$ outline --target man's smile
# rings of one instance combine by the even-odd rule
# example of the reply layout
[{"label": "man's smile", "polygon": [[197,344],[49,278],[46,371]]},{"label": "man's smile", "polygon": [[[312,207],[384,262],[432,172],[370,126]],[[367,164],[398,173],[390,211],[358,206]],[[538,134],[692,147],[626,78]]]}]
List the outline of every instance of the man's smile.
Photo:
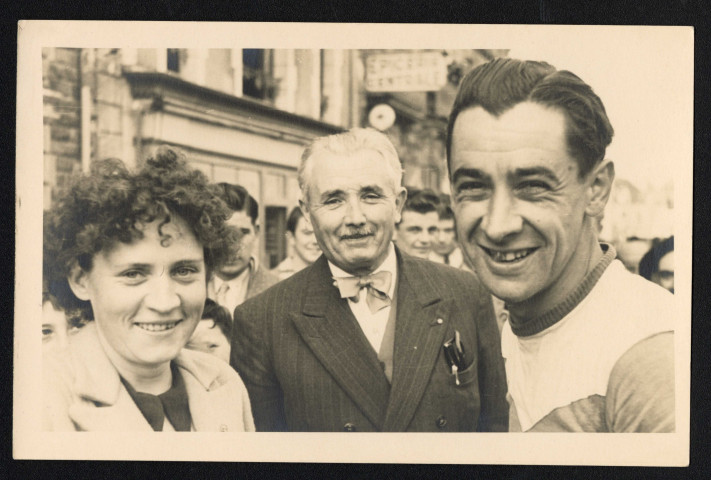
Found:
[{"label": "man's smile", "polygon": [[513,250],[497,250],[484,247],[479,245],[482,250],[494,261],[500,263],[514,263],[522,260],[538,249],[538,247],[529,248]]}]

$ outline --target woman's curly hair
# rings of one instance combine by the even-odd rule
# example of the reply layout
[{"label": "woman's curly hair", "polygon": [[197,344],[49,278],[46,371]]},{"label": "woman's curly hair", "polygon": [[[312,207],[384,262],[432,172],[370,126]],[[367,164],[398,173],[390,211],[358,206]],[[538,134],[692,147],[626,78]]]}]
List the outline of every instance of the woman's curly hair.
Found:
[{"label": "woman's curly hair", "polygon": [[70,289],[67,278],[75,264],[87,271],[91,271],[93,258],[97,253],[111,249],[118,241],[127,244],[143,237],[143,226],[159,219],[158,230],[162,245],[168,246],[173,239],[162,229],[175,215],[185,221],[204,250],[204,260],[208,274],[228,258],[231,245],[236,245],[238,232],[228,227],[225,222],[231,212],[217,194],[217,187],[209,182],[204,173],[188,168],[184,153],[164,145],[148,160],[143,167],[134,173],[129,172],[122,160],[108,159],[92,163],[90,174],[76,177],[66,193],[47,214],[44,224],[44,276],[48,291],[57,298],[61,307],[68,311],[78,308],[82,310],[86,319],[94,319],[89,303],[78,299]]}]

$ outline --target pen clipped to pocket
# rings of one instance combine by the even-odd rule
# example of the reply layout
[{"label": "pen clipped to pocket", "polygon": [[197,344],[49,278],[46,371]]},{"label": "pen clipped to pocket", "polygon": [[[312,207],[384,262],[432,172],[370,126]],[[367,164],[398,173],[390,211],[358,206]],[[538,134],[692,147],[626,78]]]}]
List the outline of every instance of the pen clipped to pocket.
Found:
[{"label": "pen clipped to pocket", "polygon": [[446,360],[450,368],[451,372],[455,377],[455,384],[460,386],[459,371],[464,369],[466,365],[465,351],[461,342],[460,334],[458,330],[455,330],[454,337],[448,340],[443,344],[443,348]]}]

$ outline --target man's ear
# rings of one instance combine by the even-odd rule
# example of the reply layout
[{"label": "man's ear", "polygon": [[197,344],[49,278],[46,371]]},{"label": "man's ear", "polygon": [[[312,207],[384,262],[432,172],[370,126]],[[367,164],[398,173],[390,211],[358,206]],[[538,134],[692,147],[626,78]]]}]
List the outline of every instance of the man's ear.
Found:
[{"label": "man's ear", "polygon": [[71,269],[67,279],[70,287],[75,296],[81,300],[86,301],[90,301],[90,296],[88,286],[88,273],[81,268],[76,262]]},{"label": "man's ear", "polygon": [[608,159],[604,159],[591,173],[591,182],[588,188],[589,198],[586,210],[586,214],[591,217],[596,217],[602,214],[609,198],[615,175],[614,163]]},{"label": "man's ear", "polygon": [[304,217],[310,220],[308,203],[302,198],[300,198],[299,201],[299,206]]},{"label": "man's ear", "polygon": [[407,198],[407,191],[405,187],[400,187],[401,189],[397,195],[395,200],[396,204],[396,216],[395,223],[396,225],[400,223],[402,219],[401,215],[405,203]]},{"label": "man's ear", "polygon": [[260,235],[259,234],[260,229],[260,225],[258,221],[253,224],[253,228],[256,236]]}]

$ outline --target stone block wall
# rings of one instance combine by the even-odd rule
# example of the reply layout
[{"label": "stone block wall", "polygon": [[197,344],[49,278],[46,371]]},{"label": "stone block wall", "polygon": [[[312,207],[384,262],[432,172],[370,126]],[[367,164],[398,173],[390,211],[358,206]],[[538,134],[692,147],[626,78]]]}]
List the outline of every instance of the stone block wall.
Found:
[{"label": "stone block wall", "polygon": [[45,48],[43,52],[43,78],[44,134],[44,208],[49,208],[58,190],[65,188],[68,184],[72,174],[81,169],[81,135],[80,125],[81,119],[80,96],[80,49],[64,48]]},{"label": "stone block wall", "polygon": [[121,58],[121,49],[94,49],[93,53],[87,51],[83,62],[84,84],[90,86],[92,99],[91,106],[92,111],[91,120],[92,149],[91,160],[102,159],[113,157],[121,159],[130,167],[135,165],[135,153],[132,143],[132,129],[130,125],[132,121],[130,107],[131,99],[128,85],[122,75]]}]

